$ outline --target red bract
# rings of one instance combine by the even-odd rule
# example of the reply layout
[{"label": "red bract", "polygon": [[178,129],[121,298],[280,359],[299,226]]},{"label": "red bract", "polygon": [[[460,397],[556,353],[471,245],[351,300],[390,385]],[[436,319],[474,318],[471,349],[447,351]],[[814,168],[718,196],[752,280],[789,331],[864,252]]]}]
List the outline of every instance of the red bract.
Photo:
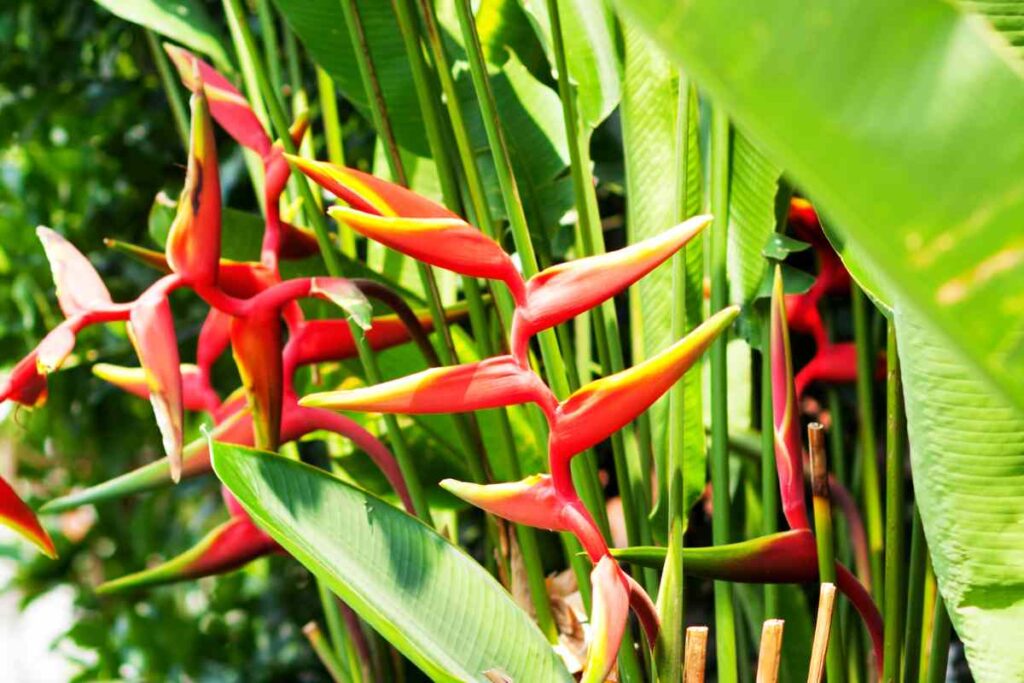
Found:
[{"label": "red bract", "polygon": [[[803,485],[803,453],[797,404],[797,393],[794,385],[789,337],[784,310],[784,298],[781,268],[776,267],[771,304],[771,329],[770,346],[776,462],[780,489],[780,497],[787,522],[792,529],[809,529]],[[867,626],[872,639],[877,664],[880,673],[883,659],[882,646],[882,620],[877,608],[864,586],[842,564],[836,563],[839,590],[849,597]]]},{"label": "red bract", "polygon": [[509,257],[497,243],[446,210],[404,189],[340,166],[293,158],[297,166],[323,187],[348,202],[351,207],[333,207],[328,213],[362,234],[424,262],[466,275],[501,280],[508,285],[516,304],[509,346],[511,354],[468,364],[432,369],[367,388],[314,394],[300,400],[300,405],[346,410],[399,413],[439,413],[469,411],[533,402],[540,406],[549,423],[549,475],[532,476],[520,482],[482,485],[446,480],[441,485],[471,503],[511,521],[575,534],[595,566],[592,575],[594,598],[591,620],[593,635],[584,681],[603,681],[611,669],[626,625],[628,606],[633,607],[653,644],[659,622],[649,597],[612,559],[606,542],[575,490],[569,470],[570,459],[633,420],[671,387],[739,313],[734,306],[718,313],[674,346],[642,364],[585,386],[560,403],[526,361],[528,338],[606,301],[665,261],[710,222],[707,216],[696,217],[658,236],[622,250],[554,266],[524,282]]},{"label": "red bract", "polygon": [[527,367],[527,346],[532,336],[594,307],[617,294],[661,264],[710,224],[710,216],[697,216],[656,236],[617,251],[572,261],[551,267],[524,281],[510,257],[499,244],[462,219],[436,204],[408,190],[342,166],[288,156],[306,175],[351,206],[333,206],[327,212],[341,223],[372,239],[423,262],[468,276],[500,280],[506,284],[516,303],[509,345],[512,355],[521,366]]}]

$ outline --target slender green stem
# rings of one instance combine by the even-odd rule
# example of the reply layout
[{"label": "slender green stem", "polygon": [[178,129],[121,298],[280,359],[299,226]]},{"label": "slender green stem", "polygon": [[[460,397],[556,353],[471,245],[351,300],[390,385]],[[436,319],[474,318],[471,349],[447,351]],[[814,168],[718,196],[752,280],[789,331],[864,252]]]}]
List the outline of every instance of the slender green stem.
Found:
[{"label": "slender green stem", "polygon": [[324,583],[318,580],[317,585],[318,593],[327,626],[327,630],[333,653],[339,657],[344,655],[348,664],[346,668],[350,671],[349,678],[355,682],[362,682],[362,674],[359,667],[353,668],[351,657],[353,647],[350,638],[346,637],[336,597]]},{"label": "slender green stem", "polygon": [[902,625],[905,606],[903,592],[903,511],[904,495],[903,478],[904,432],[905,424],[902,392],[895,326],[889,321],[887,344],[887,420],[885,554],[884,619],[885,623],[883,680],[887,683],[899,683],[903,630]]},{"label": "slender green stem", "polygon": [[[767,535],[778,531],[779,493],[775,455],[774,426],[774,414],[772,400],[772,388],[771,365],[768,354],[763,352],[761,362],[761,462],[762,532]],[[765,584],[764,589],[764,619],[780,618],[779,605],[779,587],[773,584]],[[770,337],[771,319],[766,315],[763,326],[762,338],[767,348],[767,341]]]},{"label": "slender green stem", "polygon": [[[657,672],[663,680],[681,680],[684,662],[685,640],[685,587],[684,536],[687,520],[685,493],[685,461],[688,450],[686,427],[687,400],[692,388],[685,377],[670,389],[669,394],[666,466],[664,474],[667,478],[665,489],[668,499],[668,548],[658,593],[658,607],[662,625],[656,656]],[[678,99],[676,117],[676,217],[681,220],[686,218],[690,192],[688,170],[690,164],[689,131],[694,122],[690,120],[690,84],[684,74],[678,76]],[[692,321],[700,317],[699,305],[693,310],[694,298],[689,290],[692,286],[686,255],[685,250],[672,257],[672,336],[679,339],[689,332]]]},{"label": "slender green stem", "polygon": [[951,623],[945,603],[940,593],[937,593],[935,602],[929,660],[927,674],[923,679],[927,683],[945,683],[948,663],[949,649],[951,634]]},{"label": "slender green stem", "polygon": [[[323,124],[327,159],[332,163],[343,165],[345,161],[341,122],[337,104],[337,95],[333,79],[323,68],[318,66],[316,70],[320,106]],[[343,254],[350,258],[356,258],[356,244],[353,231],[342,231],[339,237],[339,247]]]},{"label": "slender green stem", "polygon": [[[490,148],[495,162],[494,166],[508,216],[516,249],[524,273],[528,278],[538,273],[538,262],[530,237],[526,219],[499,118],[469,0],[456,0],[455,7],[464,41],[471,74]],[[595,463],[592,452],[578,455],[573,461],[573,472],[581,497],[603,532],[607,534],[608,524]],[[547,380],[556,397],[563,399],[569,394],[569,383],[562,355],[554,330],[546,330],[538,335]]]},{"label": "slender green stem", "polygon": [[911,537],[905,624],[903,639],[903,681],[910,683],[917,681],[919,675],[921,646],[921,635],[923,619],[927,548],[919,512],[915,504],[913,512],[913,521]]},{"label": "slender green stem", "polygon": [[186,106],[177,80],[173,75],[169,59],[161,47],[154,33],[149,29],[144,29],[145,36],[171,109],[175,127],[185,149],[187,150],[189,145],[189,121]]},{"label": "slender green stem", "polygon": [[275,93],[281,93],[282,81],[281,59],[273,11],[269,0],[256,0],[256,7],[262,41],[264,49],[264,60],[267,66],[269,80],[274,89]]},{"label": "slender green stem", "polygon": [[857,284],[853,283],[851,287],[851,301],[857,357],[857,374],[856,389],[859,416],[859,439],[861,451],[862,496],[864,504],[872,577],[872,591],[874,599],[881,604],[883,597],[883,530],[878,467],[874,423],[874,404],[873,395],[875,363],[875,354],[871,343],[868,319],[868,303],[864,294]]},{"label": "slender green stem", "polygon": [[[814,423],[809,426],[808,432],[812,471],[813,506],[819,575],[819,582],[836,584],[833,524],[824,430],[820,424]],[[843,653],[843,637],[837,620],[834,620],[832,634],[826,655],[826,670],[829,683],[840,683],[845,680],[845,661]]]},{"label": "slender green stem", "polygon": [[[286,151],[295,154],[295,147],[288,132],[288,124],[282,104],[272,91],[264,70],[259,62],[253,38],[245,21],[245,16],[240,0],[223,0],[230,24],[234,27],[244,48],[257,85],[267,104],[274,127]],[[399,467],[410,493],[417,515],[430,523],[430,513],[425,494],[406,442],[393,415],[383,417]],[[299,189],[307,219],[314,230],[320,250],[329,274],[336,276],[342,275],[339,260],[331,244],[325,219],[317,209],[315,199],[307,183],[298,183]],[[362,331],[353,321],[348,320],[359,358],[368,381],[372,384],[381,382],[381,374],[374,355]]]},{"label": "slender green stem", "polygon": [[316,654],[332,679],[336,683],[347,683],[352,680],[347,674],[345,669],[330,647],[319,626],[316,622],[310,622],[304,627],[303,631]]},{"label": "slender green stem", "polygon": [[[728,417],[726,335],[721,335],[712,345],[710,353],[711,450],[710,457],[713,514],[712,519],[712,536],[715,544],[729,543],[730,513],[728,451]],[[729,192],[730,127],[727,115],[717,106],[713,113],[711,127],[711,203],[714,220],[710,233],[711,311],[716,312],[728,306],[728,286],[726,270],[726,256]],[[716,652],[719,669],[719,680],[723,683],[733,683],[737,680],[735,620],[731,584],[717,580],[714,585],[715,600]]]},{"label": "slender green stem", "polygon": [[[557,0],[546,0],[557,72],[558,88],[563,110],[563,120],[569,145],[571,173],[578,219],[578,236],[586,257],[605,251],[597,206],[594,181],[589,164],[589,133],[580,125],[574,96],[571,87]],[[633,429],[635,425],[612,435],[611,441],[617,481],[619,486],[628,542],[633,545],[651,543],[652,537],[646,512],[648,502],[635,439],[629,439],[625,432]],[[613,301],[607,301],[592,310],[599,357],[604,374],[611,374],[624,368],[621,349],[615,348],[618,354],[613,354],[611,338],[619,339],[618,323]],[[644,584],[651,593],[657,589],[657,574],[646,570],[643,574]]]}]

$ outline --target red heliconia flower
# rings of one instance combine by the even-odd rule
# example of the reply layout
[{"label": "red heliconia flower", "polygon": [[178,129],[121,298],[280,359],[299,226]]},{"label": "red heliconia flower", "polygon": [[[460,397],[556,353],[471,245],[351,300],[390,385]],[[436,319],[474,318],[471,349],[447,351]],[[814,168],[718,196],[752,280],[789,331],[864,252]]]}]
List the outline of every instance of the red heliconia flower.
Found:
[{"label": "red heliconia flower", "polygon": [[592,614],[593,636],[584,681],[603,681],[612,667],[632,606],[653,644],[658,630],[658,616],[649,595],[612,560],[607,543],[574,488],[569,467],[572,458],[635,419],[670,388],[739,314],[734,306],[716,314],[678,343],[642,364],[588,384],[560,403],[525,360],[529,337],[604,302],[666,260],[709,223],[707,217],[697,217],[658,236],[622,250],[554,266],[524,282],[501,247],[461,219],[406,190],[343,167],[294,158],[294,163],[313,179],[351,205],[331,208],[330,214],[361,233],[420,260],[467,275],[503,280],[517,301],[510,343],[512,354],[461,365],[431,369],[371,387],[314,394],[300,399],[300,405],[346,410],[413,414],[470,411],[533,402],[541,408],[549,422],[549,475],[536,475],[519,482],[485,485],[445,480],[441,485],[462,499],[510,521],[575,534],[595,566],[592,575],[594,595]]},{"label": "red heliconia flower", "polygon": [[17,495],[8,483],[0,476],[0,524],[8,527],[33,544],[43,553],[51,558],[57,558],[57,553],[52,540],[47,532],[41,525],[33,512]]}]

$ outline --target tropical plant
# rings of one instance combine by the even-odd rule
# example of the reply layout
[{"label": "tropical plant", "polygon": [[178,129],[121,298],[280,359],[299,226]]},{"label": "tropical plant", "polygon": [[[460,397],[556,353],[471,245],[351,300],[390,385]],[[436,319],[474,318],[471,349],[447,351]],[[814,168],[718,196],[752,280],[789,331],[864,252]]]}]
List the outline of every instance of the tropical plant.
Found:
[{"label": "tropical plant", "polygon": [[[327,676],[342,681],[399,679],[415,668],[436,680],[704,680],[703,630],[685,625],[699,618],[714,635],[711,668],[722,682],[759,679],[945,681],[954,632],[976,680],[1018,680],[1024,672],[1012,640],[1024,623],[1020,586],[1024,411],[1020,177],[1024,150],[1012,128],[1022,90],[1014,3],[761,2],[426,0],[97,2],[138,29],[167,100],[188,164],[176,203],[158,185],[145,229],[161,250],[137,244],[139,232],[106,237],[109,254],[90,260],[59,230],[37,227],[63,316],[42,315],[50,328],[0,383],[0,401],[33,408],[47,418],[87,391],[74,366],[151,404],[164,453],[104,481],[87,477],[37,510],[62,517],[216,474],[221,524],[190,513],[188,499],[213,500],[213,491],[177,486],[173,503],[204,526],[197,543],[161,562],[128,553],[137,571],[89,586],[90,595],[139,595],[157,585],[254,570],[267,555],[312,573],[328,637],[313,623],[304,631]],[[53,559],[83,543],[47,524],[0,478],[0,520]],[[114,262],[159,274],[107,288]],[[88,328],[113,324],[128,334],[111,341]],[[24,233],[28,210],[20,209],[3,229]],[[12,426],[9,439],[31,443],[38,432]],[[122,365],[129,343],[140,367]],[[142,290],[123,304],[110,295]]]}]

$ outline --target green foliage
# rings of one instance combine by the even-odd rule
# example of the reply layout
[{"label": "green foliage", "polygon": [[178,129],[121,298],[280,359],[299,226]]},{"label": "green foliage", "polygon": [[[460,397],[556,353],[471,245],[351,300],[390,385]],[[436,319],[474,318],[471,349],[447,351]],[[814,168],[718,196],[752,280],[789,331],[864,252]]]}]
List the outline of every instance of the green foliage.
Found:
[{"label": "green foliage", "polygon": [[268,453],[214,443],[213,450],[214,467],[221,478],[257,522],[395,646],[436,680],[487,680],[487,671],[499,672],[515,680],[568,681],[572,679],[537,627],[498,583],[474,560],[421,522],[374,497],[323,472]]}]

